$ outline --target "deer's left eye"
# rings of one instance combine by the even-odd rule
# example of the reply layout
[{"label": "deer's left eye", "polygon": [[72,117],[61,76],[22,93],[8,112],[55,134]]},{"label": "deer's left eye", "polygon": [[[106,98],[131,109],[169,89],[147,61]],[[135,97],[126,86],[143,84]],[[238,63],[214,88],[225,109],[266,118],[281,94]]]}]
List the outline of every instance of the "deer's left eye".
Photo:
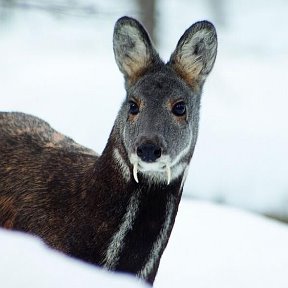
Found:
[{"label": "deer's left eye", "polygon": [[133,115],[137,115],[139,112],[139,106],[133,101],[129,101],[129,113]]},{"label": "deer's left eye", "polygon": [[181,102],[178,102],[175,104],[174,105],[172,108],[172,113],[177,116],[181,116],[185,115],[186,111],[186,106],[184,102],[183,101],[179,101]]}]

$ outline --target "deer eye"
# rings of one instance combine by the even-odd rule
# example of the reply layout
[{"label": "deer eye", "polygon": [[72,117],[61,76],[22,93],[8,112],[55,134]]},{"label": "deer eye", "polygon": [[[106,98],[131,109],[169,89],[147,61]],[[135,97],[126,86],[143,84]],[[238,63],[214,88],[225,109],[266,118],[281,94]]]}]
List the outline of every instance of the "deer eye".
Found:
[{"label": "deer eye", "polygon": [[182,101],[178,102],[172,107],[172,113],[177,116],[181,116],[185,115],[186,111],[186,106],[184,102]]},{"label": "deer eye", "polygon": [[129,113],[133,115],[137,115],[139,112],[139,108],[137,104],[133,101],[129,101]]}]

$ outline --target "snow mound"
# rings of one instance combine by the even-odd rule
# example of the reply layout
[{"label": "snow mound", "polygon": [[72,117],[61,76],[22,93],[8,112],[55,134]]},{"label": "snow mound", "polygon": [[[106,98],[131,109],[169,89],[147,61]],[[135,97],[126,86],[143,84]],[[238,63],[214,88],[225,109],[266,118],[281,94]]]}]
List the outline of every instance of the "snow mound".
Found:
[{"label": "snow mound", "polygon": [[259,287],[264,288],[269,287],[288,288],[288,251],[287,247],[288,239],[288,227],[283,224],[233,208],[201,202],[187,201],[181,202],[171,238],[162,258],[155,284],[156,288],[164,287],[231,288],[252,288]]},{"label": "snow mound", "polygon": [[37,238],[18,232],[13,232],[0,229],[0,251],[1,259],[0,263],[1,287],[10,288],[28,287],[31,288],[49,288],[53,287],[86,288],[104,287],[111,288],[124,288],[149,287],[131,276],[109,272],[66,256],[47,247]]}]

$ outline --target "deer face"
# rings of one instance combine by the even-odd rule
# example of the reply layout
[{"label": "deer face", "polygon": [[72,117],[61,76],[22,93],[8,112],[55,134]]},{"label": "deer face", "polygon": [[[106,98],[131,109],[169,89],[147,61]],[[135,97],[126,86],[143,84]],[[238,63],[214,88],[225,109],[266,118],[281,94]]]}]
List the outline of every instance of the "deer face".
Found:
[{"label": "deer face", "polygon": [[136,176],[138,171],[152,179],[162,180],[168,183],[179,175],[188,164],[191,153],[193,138],[193,125],[197,127],[198,121],[193,121],[193,116],[199,108],[193,109],[197,104],[197,95],[192,95],[190,89],[184,85],[181,80],[177,78],[172,70],[167,68],[162,71],[151,74],[145,75],[134,87],[130,89],[122,111],[126,117],[123,129],[123,134],[124,144],[129,156],[130,161],[134,168],[134,177],[137,181],[138,177]]},{"label": "deer face", "polygon": [[115,58],[120,70],[124,74],[127,96],[123,104],[118,117],[118,125],[122,141],[126,150],[130,163],[133,167],[134,180],[138,182],[138,173],[152,182],[169,183],[179,177],[188,166],[193,152],[197,137],[201,90],[205,79],[211,70],[215,61],[217,46],[216,33],[213,26],[208,22],[199,22],[190,27],[181,38],[168,64],[163,63],[152,45],[148,35],[142,26],[134,19],[123,17],[116,23],[114,33],[114,48]]}]

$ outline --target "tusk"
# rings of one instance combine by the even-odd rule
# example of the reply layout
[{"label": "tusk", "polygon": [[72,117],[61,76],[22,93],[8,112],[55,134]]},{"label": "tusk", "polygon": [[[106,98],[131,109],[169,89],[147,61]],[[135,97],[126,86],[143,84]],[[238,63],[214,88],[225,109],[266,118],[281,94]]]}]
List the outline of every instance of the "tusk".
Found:
[{"label": "tusk", "polygon": [[139,183],[138,176],[137,177],[138,167],[138,162],[136,161],[133,165],[133,174],[134,180],[138,183]]},{"label": "tusk", "polygon": [[166,165],[166,169],[167,179],[167,185],[169,185],[171,180],[171,169],[169,165]]}]

